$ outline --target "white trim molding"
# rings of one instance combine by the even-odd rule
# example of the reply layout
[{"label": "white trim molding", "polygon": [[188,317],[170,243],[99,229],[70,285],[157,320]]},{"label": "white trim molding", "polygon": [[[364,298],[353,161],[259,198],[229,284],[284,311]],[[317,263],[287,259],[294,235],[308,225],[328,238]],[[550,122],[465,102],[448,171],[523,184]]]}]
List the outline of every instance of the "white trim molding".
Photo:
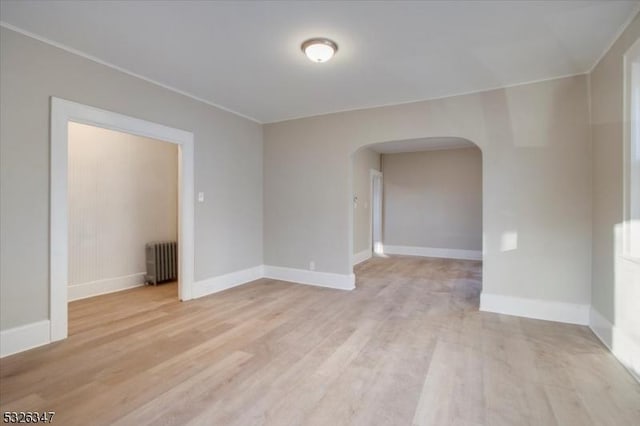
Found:
[{"label": "white trim molding", "polygon": [[13,25],[6,22],[0,21],[0,26],[23,35],[34,39],[73,54],[102,65],[163,88],[190,98],[197,101],[242,117],[259,124],[264,124],[264,123],[250,116],[246,115],[205,99],[186,91],[179,89],[167,84],[163,83],[121,67],[71,47]]},{"label": "white trim molding", "polygon": [[381,171],[374,169],[370,169],[369,171],[370,213],[369,240],[371,247],[371,251],[378,255],[384,254],[384,247],[382,239],[384,192],[383,174]]},{"label": "white trim molding", "polygon": [[21,352],[50,343],[50,320],[43,320],[36,322],[20,326],[6,330],[0,331],[0,358]]},{"label": "white trim molding", "polygon": [[355,274],[341,274],[313,271],[298,269],[264,265],[264,277],[267,278],[291,282],[301,284],[311,285],[336,289],[343,290],[351,290],[355,289]]},{"label": "white trim molding", "polygon": [[354,266],[367,260],[371,258],[372,256],[372,249],[370,248],[365,250],[364,250],[353,255],[353,264]]},{"label": "white trim molding", "polygon": [[589,304],[577,304],[545,300],[524,298],[494,294],[489,294],[482,292],[480,299],[480,311],[504,314],[528,318],[583,325],[589,325]]},{"label": "white trim molding", "polygon": [[640,200],[637,182],[640,178],[640,165],[636,159],[640,153],[640,115],[638,111],[640,104],[639,90],[640,82],[640,70],[638,65],[640,61],[640,40],[636,40],[623,56],[624,70],[624,94],[623,105],[624,115],[623,138],[623,204],[622,241],[623,257],[637,263],[640,263],[640,219]]},{"label": "white trim molding", "polygon": [[353,290],[355,287],[355,274],[339,274],[263,265],[254,267],[195,282],[193,292],[193,297],[197,298],[220,292],[225,290],[249,283],[262,278],[274,279],[301,284],[317,286],[342,290]]},{"label": "white trim molding", "polygon": [[139,287],[144,285],[145,272],[142,272],[134,274],[118,277],[103,279],[90,282],[69,285],[68,292],[68,300],[73,301],[111,293]]},{"label": "white trim molding", "polygon": [[139,119],[54,97],[51,98],[50,201],[50,340],[55,341],[65,339],[68,333],[68,203],[68,123],[71,121],[146,137],[177,144],[179,148],[178,237],[179,243],[179,296],[182,301],[192,299],[192,288],[194,274],[194,134],[190,132]]},{"label": "white trim molding", "polygon": [[195,282],[193,292],[193,297],[197,298],[216,293],[235,287],[263,278],[264,274],[264,266],[260,265],[255,267],[237,271],[219,276]]},{"label": "white trim molding", "polygon": [[437,248],[425,247],[388,245],[384,244],[384,254],[417,256],[439,258],[457,259],[466,260],[482,260],[482,250],[465,250],[459,249]]},{"label": "white trim molding", "polygon": [[[276,279],[291,282],[298,284],[310,285],[341,290],[353,290],[355,286],[355,274],[339,274],[261,265],[199,281],[193,283],[192,298],[199,298],[249,283],[262,278]],[[52,325],[49,319],[6,330],[0,332],[0,358],[50,343],[58,339],[51,338]],[[68,293],[75,291],[70,288]]]},{"label": "white trim molding", "polygon": [[589,327],[598,338],[630,373],[640,384],[640,344],[618,327],[614,325],[595,309],[591,307],[590,312]]}]

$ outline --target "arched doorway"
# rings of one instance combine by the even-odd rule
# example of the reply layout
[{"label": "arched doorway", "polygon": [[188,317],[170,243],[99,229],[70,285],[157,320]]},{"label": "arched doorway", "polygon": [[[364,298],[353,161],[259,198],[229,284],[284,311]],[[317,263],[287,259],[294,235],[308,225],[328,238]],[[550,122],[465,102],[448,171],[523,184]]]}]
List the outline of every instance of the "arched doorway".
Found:
[{"label": "arched doorway", "polygon": [[482,151],[477,145],[467,139],[455,137],[427,137],[421,138],[373,143],[357,148],[351,155],[350,168],[352,199],[349,236],[353,266],[359,264],[374,256],[389,255],[406,255],[448,259],[481,260],[483,249]]}]

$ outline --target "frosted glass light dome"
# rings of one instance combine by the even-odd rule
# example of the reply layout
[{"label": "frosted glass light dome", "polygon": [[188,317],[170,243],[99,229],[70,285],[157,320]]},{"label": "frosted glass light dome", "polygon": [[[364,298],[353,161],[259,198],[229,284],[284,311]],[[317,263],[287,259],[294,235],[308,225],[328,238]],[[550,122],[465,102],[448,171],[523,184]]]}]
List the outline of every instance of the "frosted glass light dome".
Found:
[{"label": "frosted glass light dome", "polygon": [[302,45],[301,49],[309,59],[313,62],[321,63],[330,60],[334,55],[337,50],[337,44],[329,39],[320,38],[316,38],[305,41]]}]

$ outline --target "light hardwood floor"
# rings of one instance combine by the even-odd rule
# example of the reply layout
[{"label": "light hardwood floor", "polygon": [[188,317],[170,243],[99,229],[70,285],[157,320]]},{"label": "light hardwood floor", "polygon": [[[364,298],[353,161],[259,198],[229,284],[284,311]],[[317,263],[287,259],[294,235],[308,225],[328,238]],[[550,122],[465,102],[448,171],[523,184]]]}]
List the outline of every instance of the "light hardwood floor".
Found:
[{"label": "light hardwood floor", "polygon": [[480,262],[404,257],[370,260],[357,267],[357,289],[350,293],[265,279],[188,303],[177,302],[175,285],[148,287],[70,303],[70,336],[67,340],[0,360],[0,404],[2,410],[56,410],[55,423],[63,425],[262,425],[622,425],[640,425],[640,387],[586,327],[477,312],[482,275]]}]

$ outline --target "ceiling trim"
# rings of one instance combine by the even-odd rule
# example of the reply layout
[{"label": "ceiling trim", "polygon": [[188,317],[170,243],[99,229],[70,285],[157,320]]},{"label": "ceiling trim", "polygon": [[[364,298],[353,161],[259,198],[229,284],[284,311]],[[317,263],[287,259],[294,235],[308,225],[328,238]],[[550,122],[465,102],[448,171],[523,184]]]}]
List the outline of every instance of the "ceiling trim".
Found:
[{"label": "ceiling trim", "polygon": [[190,98],[197,101],[233,114],[249,120],[259,124],[265,124],[254,118],[209,101],[190,93],[176,88],[141,75],[93,56],[86,53],[51,40],[3,21],[0,21],[0,26],[47,44],[92,61],[124,73],[163,88]]},{"label": "ceiling trim", "polygon": [[597,66],[602,60],[610,50],[618,39],[636,17],[640,11],[640,1],[635,7],[634,11],[627,20],[623,23],[607,46],[594,63],[586,73],[587,74],[591,74]]},{"label": "ceiling trim", "polygon": [[520,86],[545,82],[584,75],[588,75],[588,72],[581,72],[545,78],[500,86],[495,86],[471,91],[455,93],[436,97],[426,98],[400,102],[374,105],[352,108],[338,110],[330,112],[295,117],[282,120],[265,122],[262,124],[274,124],[301,119],[319,117],[333,114],[358,111],[378,108],[398,106],[417,103],[439,100],[456,97],[483,93],[503,89],[514,88]]},{"label": "ceiling trim", "polygon": [[128,70],[76,49],[70,47],[3,21],[0,21],[0,26],[55,47],[134,77],[208,105],[247,119],[258,124],[272,124],[308,118],[320,117],[333,114],[404,105],[422,102],[432,101],[493,91],[549,81],[581,75],[590,75],[624,31],[636,17],[640,10],[640,2],[632,14],[618,30],[607,47],[591,67],[587,71],[522,82],[499,86],[495,86],[471,91],[454,93],[436,97],[417,99],[406,101],[371,105],[337,110],[323,113],[304,115],[273,121],[263,121],[207,100],[198,96]]}]

